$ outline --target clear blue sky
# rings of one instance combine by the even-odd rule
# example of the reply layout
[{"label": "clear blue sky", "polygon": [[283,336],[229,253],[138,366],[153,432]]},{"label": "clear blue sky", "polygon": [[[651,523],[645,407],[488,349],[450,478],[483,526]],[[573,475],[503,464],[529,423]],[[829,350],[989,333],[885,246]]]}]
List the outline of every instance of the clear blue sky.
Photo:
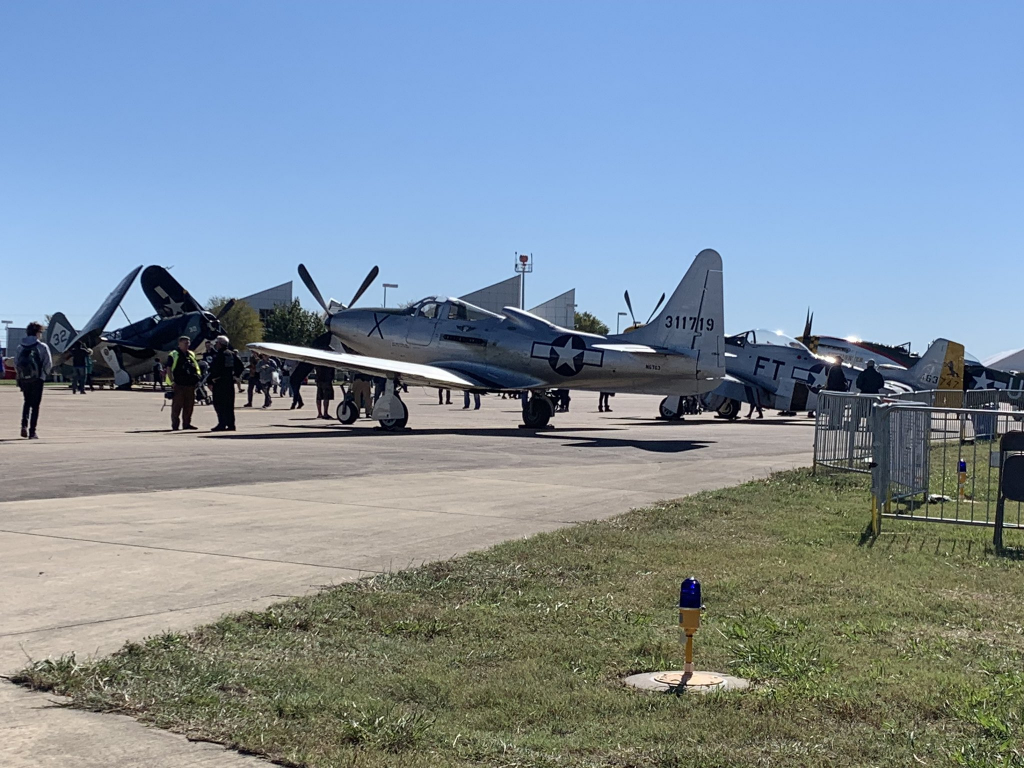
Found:
[{"label": "clear blue sky", "polygon": [[[713,246],[724,255],[727,330],[767,326],[798,334],[809,304],[820,332],[923,345],[940,334],[961,340],[978,356],[1024,345],[1019,317],[1024,273],[1024,3],[1016,2],[321,2],[0,2],[0,316],[21,323],[61,309],[80,324],[127,271],[138,264],[174,265],[174,275],[197,296],[242,295],[294,278],[304,305],[313,306],[294,269],[303,260],[326,293],[346,301],[374,262],[382,276],[365,301],[380,303],[380,281],[400,283],[388,301],[464,293],[510,275],[515,251],[531,251],[537,265],[527,287],[529,305],[576,286],[578,304],[613,325],[627,286],[641,315],[676,284],[698,250]],[[148,310],[137,285],[124,307],[135,320]]]}]

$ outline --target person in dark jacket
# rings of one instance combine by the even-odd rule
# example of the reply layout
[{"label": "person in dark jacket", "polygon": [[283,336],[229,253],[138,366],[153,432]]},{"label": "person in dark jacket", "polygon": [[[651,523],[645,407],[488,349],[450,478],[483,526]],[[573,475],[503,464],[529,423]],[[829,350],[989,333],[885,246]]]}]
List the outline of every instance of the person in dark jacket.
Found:
[{"label": "person in dark jacket", "polygon": [[[828,371],[826,384],[823,390],[838,392],[847,392],[849,385],[842,367],[842,358],[837,356],[834,363]],[[845,406],[841,403],[830,403],[828,412],[830,429],[841,429],[843,425]]]},{"label": "person in dark jacket", "polygon": [[235,390],[234,385],[235,377],[240,375],[244,367],[237,355],[229,346],[229,339],[221,334],[215,341],[216,351],[210,365],[209,379],[212,389],[212,402],[218,418],[218,423],[211,431],[236,431],[234,406],[235,398]]},{"label": "person in dark jacket", "polygon": [[858,376],[856,380],[856,388],[863,394],[877,395],[881,392],[885,384],[884,378],[878,371],[873,360],[868,360],[865,368]]},{"label": "person in dark jacket", "polygon": [[15,353],[17,383],[23,394],[23,405],[21,421],[21,438],[38,439],[37,426],[41,401],[45,382],[52,370],[52,357],[48,346],[40,340],[42,333],[42,325],[36,321],[28,324],[25,336]]},{"label": "person in dark jacket", "polygon": [[844,392],[848,391],[849,387],[848,381],[843,370],[843,361],[841,357],[836,357],[835,362],[830,368],[828,372],[825,389],[831,391]]},{"label": "person in dark jacket", "polygon": [[85,394],[85,387],[87,379],[87,373],[88,361],[92,351],[83,342],[79,341],[75,345],[72,351],[73,378],[72,379],[72,392]]}]

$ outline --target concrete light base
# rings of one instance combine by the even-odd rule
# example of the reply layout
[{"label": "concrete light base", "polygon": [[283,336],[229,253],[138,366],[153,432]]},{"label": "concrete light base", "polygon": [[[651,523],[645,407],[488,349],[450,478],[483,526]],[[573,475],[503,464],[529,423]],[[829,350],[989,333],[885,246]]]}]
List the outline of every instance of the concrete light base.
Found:
[{"label": "concrete light base", "polygon": [[701,694],[722,690],[741,690],[749,687],[749,681],[741,678],[713,672],[697,671],[688,676],[682,671],[668,671],[641,673],[627,677],[624,681],[627,685],[642,690],[663,691],[684,691],[688,693]]}]

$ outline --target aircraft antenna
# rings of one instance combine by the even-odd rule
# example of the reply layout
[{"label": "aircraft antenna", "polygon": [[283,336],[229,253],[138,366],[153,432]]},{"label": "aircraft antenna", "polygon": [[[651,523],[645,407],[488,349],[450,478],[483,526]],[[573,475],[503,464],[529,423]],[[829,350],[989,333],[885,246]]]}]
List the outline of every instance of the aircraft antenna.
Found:
[{"label": "aircraft antenna", "polygon": [[119,304],[118,307],[121,310],[129,324],[131,326],[132,322],[123,308],[123,306]]}]

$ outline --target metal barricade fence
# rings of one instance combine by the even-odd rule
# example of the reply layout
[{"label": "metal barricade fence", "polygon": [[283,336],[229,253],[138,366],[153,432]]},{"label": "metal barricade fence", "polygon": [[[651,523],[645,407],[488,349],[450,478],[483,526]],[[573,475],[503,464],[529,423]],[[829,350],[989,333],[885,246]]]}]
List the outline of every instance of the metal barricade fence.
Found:
[{"label": "metal barricade fence", "polygon": [[872,456],[872,408],[882,400],[882,396],[828,391],[821,391],[818,396],[814,441],[814,471],[821,467],[836,470],[865,473],[869,473]]},{"label": "metal barricade fence", "polygon": [[874,409],[872,419],[873,451],[872,484],[872,530],[877,536],[884,518],[993,527],[995,545],[1001,546],[1003,528],[1024,529],[1024,511],[1019,501],[1007,505],[998,525],[996,512],[1000,493],[1001,473],[1000,437],[1010,432],[1024,431],[1024,399],[981,393],[968,398],[968,402],[985,404],[978,408],[929,407],[909,402],[880,403]]}]

